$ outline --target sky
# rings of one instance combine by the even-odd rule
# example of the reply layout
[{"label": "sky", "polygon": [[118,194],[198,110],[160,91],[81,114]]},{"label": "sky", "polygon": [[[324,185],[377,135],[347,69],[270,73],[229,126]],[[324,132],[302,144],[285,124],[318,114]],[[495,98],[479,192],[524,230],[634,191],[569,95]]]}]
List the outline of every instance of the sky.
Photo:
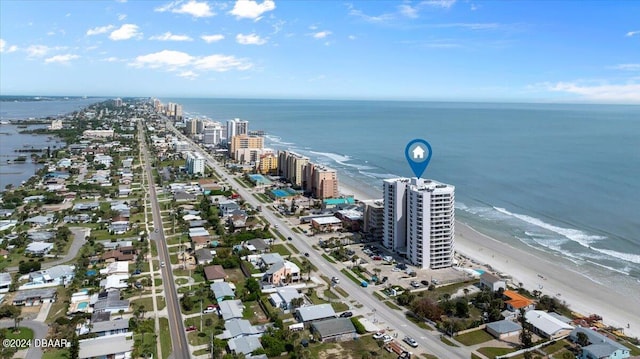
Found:
[{"label": "sky", "polygon": [[385,1],[325,1],[265,0],[209,1],[193,0],[161,1],[109,0],[69,1],[0,1],[0,95],[134,96],[181,97],[362,99],[468,101],[579,102],[640,104],[640,1],[486,1],[464,0]]}]

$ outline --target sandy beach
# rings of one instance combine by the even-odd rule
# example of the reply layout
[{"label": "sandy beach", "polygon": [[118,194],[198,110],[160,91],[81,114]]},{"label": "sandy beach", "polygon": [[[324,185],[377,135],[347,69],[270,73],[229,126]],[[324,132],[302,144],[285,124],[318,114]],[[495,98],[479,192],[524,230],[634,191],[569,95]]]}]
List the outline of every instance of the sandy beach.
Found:
[{"label": "sandy beach", "polygon": [[[540,255],[533,249],[527,251],[509,245],[481,233],[458,220],[456,225],[455,247],[457,252],[481,264],[490,265],[495,271],[510,275],[514,283],[522,283],[525,288],[531,291],[540,289],[544,295],[554,296],[567,304],[572,311],[585,315],[596,314],[602,316],[605,324],[624,329],[625,334],[632,337],[640,337],[640,286],[632,288],[627,288],[625,295],[614,293],[604,285],[596,283],[588,278],[577,272],[569,270],[558,263],[561,259]],[[340,192],[345,195],[352,195],[359,200],[374,199],[363,191],[341,183]]]}]

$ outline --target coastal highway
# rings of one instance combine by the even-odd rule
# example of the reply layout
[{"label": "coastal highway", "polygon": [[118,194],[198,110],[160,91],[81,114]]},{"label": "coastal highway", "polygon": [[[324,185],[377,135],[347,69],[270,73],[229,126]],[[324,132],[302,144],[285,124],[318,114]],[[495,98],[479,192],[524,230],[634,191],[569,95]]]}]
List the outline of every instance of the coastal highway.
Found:
[{"label": "coastal highway", "polygon": [[[261,213],[269,223],[279,225],[278,229],[284,236],[293,238],[292,244],[302,253],[309,253],[309,259],[317,266],[319,271],[329,277],[335,276],[341,279],[341,287],[350,295],[349,299],[357,301],[370,311],[375,310],[375,316],[380,326],[391,328],[398,332],[398,340],[402,340],[405,335],[413,337],[418,343],[420,348],[440,358],[469,358],[472,350],[462,347],[454,347],[444,344],[440,339],[440,333],[429,332],[408,321],[401,312],[388,307],[372,295],[375,287],[362,288],[341,273],[338,267],[330,265],[307,241],[305,236],[300,235],[290,230],[288,223],[274,215],[269,209],[265,208]],[[167,128],[172,130],[175,134],[191,145],[193,150],[200,152],[205,156],[208,165],[215,170],[222,178],[226,182],[234,188],[244,200],[255,208],[260,205],[264,207],[264,203],[259,202],[246,188],[234,184],[234,180],[215,160],[192,141],[178,131],[167,120]]]},{"label": "coastal highway", "polygon": [[190,354],[185,329],[183,324],[179,302],[170,262],[170,258],[164,234],[161,215],[153,175],[148,147],[146,141],[145,134],[142,128],[143,124],[139,122],[139,139],[143,145],[143,152],[145,160],[145,170],[147,175],[150,200],[152,211],[154,232],[150,233],[149,239],[156,241],[157,245],[159,260],[167,264],[164,268],[160,267],[164,290],[164,294],[167,308],[170,334],[172,344],[173,352],[171,357],[175,359],[186,359],[190,358]]}]

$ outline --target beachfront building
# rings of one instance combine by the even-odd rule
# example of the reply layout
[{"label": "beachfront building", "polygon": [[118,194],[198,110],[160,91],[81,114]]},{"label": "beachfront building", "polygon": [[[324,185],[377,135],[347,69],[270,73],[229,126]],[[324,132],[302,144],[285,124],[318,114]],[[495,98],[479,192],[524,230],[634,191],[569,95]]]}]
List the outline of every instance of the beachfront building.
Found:
[{"label": "beachfront building", "polygon": [[574,342],[578,342],[578,334],[581,333],[586,335],[588,345],[582,347],[578,359],[622,359],[630,357],[630,349],[612,339],[589,328],[577,327],[570,333],[569,338]]},{"label": "beachfront building", "polygon": [[280,151],[278,154],[278,171],[279,175],[289,182],[295,187],[300,188],[305,188],[306,181],[305,174],[305,167],[309,162],[309,158],[303,156],[293,152],[287,151]]},{"label": "beachfront building", "polygon": [[384,214],[383,245],[388,248],[405,256],[412,264],[421,268],[439,269],[453,266],[454,255],[455,187],[450,185],[414,177],[410,179],[404,178],[389,179],[384,181]]},{"label": "beachfront building", "polygon": [[205,173],[205,158],[198,152],[192,152],[190,151],[186,153],[186,169],[188,174],[195,175],[199,174],[202,175]]},{"label": "beachfront building", "polygon": [[211,121],[204,122],[203,133],[203,143],[209,145],[220,145],[223,141],[223,128],[221,123]]},{"label": "beachfront building", "polygon": [[[259,136],[251,136],[244,134],[237,135],[232,138],[230,144],[230,154],[234,160],[242,160],[242,162],[258,162],[259,156],[263,152],[250,150],[261,150],[264,148],[264,138]],[[248,150],[250,151],[242,151],[244,150]]]},{"label": "beachfront building", "polygon": [[232,142],[233,137],[241,135],[248,135],[248,121],[244,120],[237,118],[227,121],[227,128],[226,139],[229,144]]},{"label": "beachfront building", "polygon": [[574,327],[560,320],[544,311],[538,310],[531,310],[525,313],[525,317],[527,321],[532,327],[535,333],[545,338],[552,340],[556,340],[567,336],[573,331]]},{"label": "beachfront building", "polygon": [[257,169],[260,174],[267,175],[274,175],[277,173],[278,163],[278,158],[272,153],[261,154],[259,161]]},{"label": "beachfront building", "polygon": [[323,199],[339,197],[337,173],[335,169],[328,168],[328,167],[312,163],[308,163],[305,167],[305,172],[306,184],[305,191],[312,194],[316,199]]},{"label": "beachfront building", "polygon": [[375,241],[382,241],[384,225],[384,201],[380,198],[375,200],[367,200],[363,201],[364,206],[363,223],[363,230],[366,234],[368,239]]}]

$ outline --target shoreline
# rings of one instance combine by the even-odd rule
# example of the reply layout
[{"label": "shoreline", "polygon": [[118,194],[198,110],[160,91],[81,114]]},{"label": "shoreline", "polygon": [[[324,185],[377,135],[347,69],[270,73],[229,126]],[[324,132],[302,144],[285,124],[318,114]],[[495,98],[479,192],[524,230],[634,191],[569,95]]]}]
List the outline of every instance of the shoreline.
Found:
[{"label": "shoreline", "polygon": [[[494,271],[506,273],[511,276],[514,283],[522,283],[527,290],[540,290],[544,294],[554,297],[567,304],[570,310],[582,315],[599,314],[603,319],[603,323],[618,328],[622,328],[627,336],[634,337],[640,337],[640,313],[629,312],[627,308],[640,308],[640,288],[628,288],[627,295],[612,295],[609,288],[590,279],[585,276],[558,263],[553,261],[553,257],[544,257],[512,246],[482,233],[457,218],[456,222],[455,243],[456,252],[481,264],[490,266]],[[339,192],[344,195],[351,195],[360,200],[378,199],[362,191],[340,181]],[[631,328],[626,328],[629,323]]]}]

